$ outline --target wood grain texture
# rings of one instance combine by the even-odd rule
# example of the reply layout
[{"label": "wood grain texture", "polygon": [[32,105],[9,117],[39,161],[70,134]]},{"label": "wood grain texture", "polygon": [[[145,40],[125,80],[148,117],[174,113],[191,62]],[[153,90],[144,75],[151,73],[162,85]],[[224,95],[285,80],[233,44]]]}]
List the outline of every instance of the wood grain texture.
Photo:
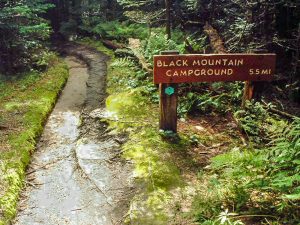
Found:
[{"label": "wood grain texture", "polygon": [[[177,102],[178,84],[161,84],[159,85],[160,97],[160,117],[159,128],[162,130],[167,131],[171,131],[175,133],[177,132]],[[166,94],[165,93],[165,89],[168,87],[172,87],[176,90],[174,94],[170,96]]]},{"label": "wood grain texture", "polygon": [[[160,114],[159,125],[159,129],[166,131],[171,131],[175,133],[177,133],[177,110],[178,90],[178,85],[176,84],[159,84],[160,100]],[[174,94],[170,95],[170,96],[165,93],[165,89],[169,87],[173,87],[175,91]],[[165,51],[160,54],[170,54],[175,55],[180,53],[177,51]]]}]

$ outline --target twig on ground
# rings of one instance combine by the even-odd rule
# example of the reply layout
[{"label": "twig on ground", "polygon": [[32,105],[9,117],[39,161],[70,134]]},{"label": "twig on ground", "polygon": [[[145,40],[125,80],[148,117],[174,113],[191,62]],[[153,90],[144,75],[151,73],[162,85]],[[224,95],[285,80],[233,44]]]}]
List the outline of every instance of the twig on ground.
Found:
[{"label": "twig on ground", "polygon": [[276,114],[284,117],[288,119],[291,119],[300,118],[296,116],[280,110],[270,107],[265,101],[262,101],[263,104],[265,109],[268,111],[269,111]]}]

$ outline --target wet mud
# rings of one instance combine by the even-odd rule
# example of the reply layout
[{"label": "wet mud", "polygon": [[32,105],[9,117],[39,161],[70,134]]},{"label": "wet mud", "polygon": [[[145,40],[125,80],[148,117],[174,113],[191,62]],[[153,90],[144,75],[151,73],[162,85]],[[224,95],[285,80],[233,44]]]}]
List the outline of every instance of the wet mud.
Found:
[{"label": "wet mud", "polygon": [[112,135],[107,128],[107,124],[99,121],[105,108],[105,96],[106,64],[108,57],[100,53],[82,46],[65,46],[67,54],[66,61],[70,68],[70,77],[53,111],[49,117],[27,172],[26,186],[22,192],[17,216],[13,223],[17,225],[57,224],[86,225],[95,225],[122,224],[129,206],[129,201],[134,192],[131,168],[129,163],[120,158],[120,145],[125,141],[126,137]]}]

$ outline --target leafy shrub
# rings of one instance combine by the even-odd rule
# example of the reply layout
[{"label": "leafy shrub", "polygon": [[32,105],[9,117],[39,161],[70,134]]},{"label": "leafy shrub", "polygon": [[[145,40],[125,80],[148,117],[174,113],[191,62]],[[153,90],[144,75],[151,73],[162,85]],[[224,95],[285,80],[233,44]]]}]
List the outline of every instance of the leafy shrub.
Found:
[{"label": "leafy shrub", "polygon": [[138,24],[131,24],[123,22],[124,23],[117,21],[109,21],[111,22],[106,22],[100,23],[93,28],[92,32],[98,35],[102,38],[105,39],[116,40],[125,42],[128,38],[134,38],[145,39],[148,35],[148,31],[146,25]]},{"label": "leafy shrub", "polygon": [[204,49],[208,48],[209,44],[208,38],[207,36],[202,34],[203,35],[196,33],[189,35],[187,38],[187,40],[192,47],[194,51],[201,52],[203,52]]},{"label": "leafy shrub", "polygon": [[274,136],[274,140],[269,144],[273,145],[269,148],[271,149],[266,149],[268,156],[268,163],[267,169],[269,170],[270,182],[271,187],[276,191],[281,191],[281,198],[291,203],[296,202],[295,203],[300,201],[300,174],[299,176],[300,168],[300,118],[298,118],[290,125],[285,128],[283,132],[279,132]]},{"label": "leafy shrub", "polygon": [[[300,165],[299,159],[300,151],[300,119],[295,119],[293,123],[283,126],[287,123],[281,123],[268,120],[270,124],[266,127],[266,131],[273,134],[273,141],[270,142],[270,147],[256,150],[249,148],[244,149],[234,148],[230,151],[212,158],[212,162],[205,173],[202,173],[200,179],[199,195],[195,199],[193,205],[193,212],[197,219],[202,224],[213,224],[225,209],[238,214],[240,219],[244,216],[250,218],[254,215],[263,215],[259,218],[253,217],[257,221],[263,222],[265,216],[271,222],[272,218],[280,224],[297,224],[300,220],[299,201],[300,203],[300,175],[299,177]],[[271,123],[279,125],[277,131],[274,131]]]},{"label": "leafy shrub", "polygon": [[234,113],[235,118],[239,121],[240,125],[246,133],[249,138],[256,143],[258,143],[262,142],[267,132],[266,121],[267,123],[268,114],[267,110],[263,108],[263,106],[258,102],[249,102],[249,100],[246,104],[245,109],[243,109],[239,110]]},{"label": "leafy shrub", "polygon": [[144,43],[144,55],[147,60],[149,63],[153,63],[152,60],[153,55],[159,55],[161,51],[170,50],[177,50],[181,53],[183,53],[185,48],[184,44],[183,43],[181,44],[177,43],[173,40],[168,40],[166,34],[165,36],[163,32],[157,33],[153,32],[148,39]]},{"label": "leafy shrub", "polygon": [[198,190],[198,194],[194,200],[192,212],[197,221],[201,224],[222,224],[220,221],[228,221],[223,223],[224,224],[241,224],[238,218],[234,218],[239,212],[247,210],[247,206],[249,205],[250,191],[247,190],[246,185],[256,178],[257,172],[253,167],[248,166],[252,164],[256,166],[256,168],[261,168],[263,164],[263,160],[256,152],[249,150],[242,150],[238,148],[233,148],[230,152],[217,156],[212,159],[212,164],[199,174],[199,178],[200,180]]},{"label": "leafy shrub", "polygon": [[45,12],[54,5],[47,4],[42,0],[32,1],[26,0],[22,1],[18,0],[19,1],[9,1],[9,3],[0,3],[1,8],[0,19],[0,37],[1,41],[0,50],[0,73],[13,74],[31,68],[32,64],[35,64],[39,56],[40,52],[45,50],[45,46],[44,42],[49,37],[51,30],[48,22],[38,15]]},{"label": "leafy shrub", "polygon": [[110,69],[113,70],[114,77],[110,78],[109,83],[110,87],[114,86],[114,92],[121,87],[126,87],[129,89],[135,88],[139,88],[139,90],[143,96],[148,96],[146,97],[152,101],[150,102],[159,103],[159,96],[157,91],[157,87],[156,87],[148,76],[148,75],[145,71],[141,70],[137,64],[137,62],[128,57],[124,58],[116,58],[113,63],[110,64]]},{"label": "leafy shrub", "polygon": [[135,56],[132,50],[130,49],[122,48],[124,49],[118,49],[114,51],[116,52],[114,52],[116,57],[127,57],[134,58],[135,60]]},{"label": "leafy shrub", "polygon": [[240,104],[240,100],[242,95],[242,86],[241,82],[223,83],[218,82],[210,85],[204,83],[194,84],[181,84],[181,90],[184,90],[179,94],[182,96],[179,101],[178,113],[182,118],[188,113],[195,111],[208,112],[215,111],[221,113],[225,113],[232,110],[233,106]]}]

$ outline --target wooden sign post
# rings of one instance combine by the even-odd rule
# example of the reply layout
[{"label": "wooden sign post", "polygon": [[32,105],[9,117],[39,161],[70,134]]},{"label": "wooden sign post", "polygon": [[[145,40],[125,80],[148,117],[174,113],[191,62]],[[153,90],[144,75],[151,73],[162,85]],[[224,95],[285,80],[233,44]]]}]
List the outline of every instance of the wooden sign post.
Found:
[{"label": "wooden sign post", "polygon": [[178,52],[170,51],[162,52],[162,55],[154,56],[154,83],[160,85],[160,129],[177,132],[177,84],[180,83],[203,82],[238,81],[271,81],[275,70],[276,56],[275,54],[206,54],[184,55],[179,55]]},{"label": "wooden sign post", "polygon": [[[159,84],[160,104],[160,112],[159,129],[167,131],[167,130],[171,131],[175,133],[177,132],[177,106],[178,94],[177,96],[178,88],[178,84],[170,83],[161,83]],[[160,53],[163,55],[179,55],[179,51],[165,51]]]}]

